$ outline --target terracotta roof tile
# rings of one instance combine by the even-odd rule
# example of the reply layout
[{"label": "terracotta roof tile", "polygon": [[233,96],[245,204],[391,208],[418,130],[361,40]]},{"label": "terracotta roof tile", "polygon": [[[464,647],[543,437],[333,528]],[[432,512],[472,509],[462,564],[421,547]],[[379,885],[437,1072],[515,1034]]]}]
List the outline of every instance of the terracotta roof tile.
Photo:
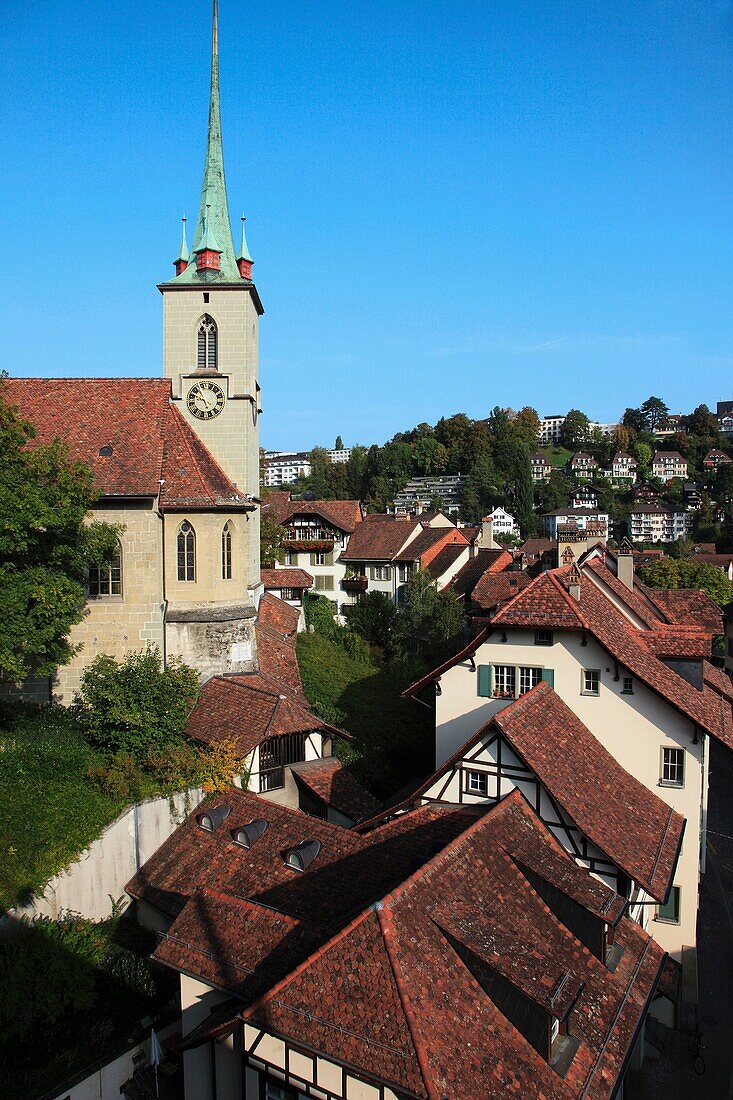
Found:
[{"label": "terracotta roof tile", "polygon": [[422,527],[418,517],[397,515],[372,515],[365,517],[354,532],[345,551],[341,556],[343,560],[368,560],[391,561],[407,541]]},{"label": "terracotta roof tile", "polygon": [[437,581],[448,571],[467,550],[466,544],[452,543],[442,548],[431,560],[426,567],[428,574]]},{"label": "terracotta roof tile", "polygon": [[[114,497],[160,496],[161,509],[193,507],[251,507],[242,493],[235,487],[171,401],[169,379],[6,379],[2,392],[35,427],[38,441],[49,442],[58,437],[68,446],[71,458],[91,465],[102,495]],[[99,453],[110,447],[112,454]]]},{"label": "terracotta roof tile", "polygon": [[[554,1100],[610,1097],[635,1038],[665,961],[664,952],[637,926],[623,916],[617,926],[616,941],[624,948],[618,968],[612,973],[573,935],[526,877],[523,866],[538,866],[561,893],[569,878],[583,875],[517,794],[489,813],[374,908],[361,914],[259,1001],[243,1011],[243,1018],[324,1051],[329,1056],[422,1097],[498,1097],[512,1093]],[[570,1030],[581,1042],[565,1076],[561,1078],[497,1006],[496,975],[500,973],[521,998],[554,1016],[570,1012]],[[568,871],[555,885],[558,860]],[[598,883],[595,888],[614,899],[613,893]]]},{"label": "terracotta roof tile", "polygon": [[293,635],[297,632],[300,615],[299,610],[269,593],[265,593],[260,602],[258,610],[258,624],[269,626],[273,628],[283,636]]},{"label": "terracotta roof tile", "polygon": [[275,569],[261,569],[261,579],[265,589],[279,589],[283,588],[306,589],[313,585],[313,578],[305,569],[295,568],[279,568]]},{"label": "terracotta roof tile", "polygon": [[484,610],[491,610],[511,599],[531,583],[531,577],[524,572],[512,570],[506,570],[502,572],[487,572],[480,578],[473,591],[472,602]]},{"label": "terracotta roof tile", "polygon": [[316,516],[323,519],[334,527],[351,534],[362,521],[362,515],[360,503],[354,500],[292,500],[289,493],[269,493],[265,502],[266,506],[271,509],[279,524],[285,525],[296,516]]},{"label": "terracotta roof tile", "polygon": [[464,564],[444,591],[454,594],[456,598],[470,597],[479,579],[487,572],[495,572],[501,570],[512,563],[512,555],[504,549],[498,549],[488,550],[480,549],[477,553]]},{"label": "terracotta roof tile", "polygon": [[[205,888],[256,902],[330,930],[340,926],[402,881],[474,821],[481,812],[463,807],[424,807],[364,836],[342,827],[287,808],[253,794],[233,788],[211,798],[199,808],[162,844],[125,887],[133,897],[144,899],[169,916],[178,916],[189,897]],[[311,837],[320,840],[323,848],[306,873],[297,876],[285,866],[281,852]],[[270,826],[249,851],[232,843],[231,832],[257,818],[265,818]],[[203,808],[227,804],[232,812],[215,833],[207,832],[197,825]]]},{"label": "terracotta roof tile", "polygon": [[355,822],[374,813],[380,804],[355,778],[349,769],[345,767],[337,757],[332,756],[304,762],[292,766],[292,770],[297,782],[302,784],[328,805],[339,811]]}]

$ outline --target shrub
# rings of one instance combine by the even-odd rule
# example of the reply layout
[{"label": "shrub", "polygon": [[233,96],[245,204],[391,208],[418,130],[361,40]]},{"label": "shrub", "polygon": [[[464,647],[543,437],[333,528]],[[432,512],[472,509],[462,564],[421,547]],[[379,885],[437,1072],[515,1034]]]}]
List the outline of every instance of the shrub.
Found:
[{"label": "shrub", "polygon": [[175,789],[197,785],[201,782],[202,765],[200,752],[191,742],[182,742],[177,745],[172,745],[164,750],[154,748],[147,754],[147,768],[164,787]]},{"label": "shrub", "polygon": [[162,669],[159,651],[154,647],[148,647],[145,651],[133,653],[120,662],[107,655],[99,655],[83,673],[80,694],[77,699],[78,713],[93,744],[110,753],[128,753],[145,762],[151,750],[163,750],[180,740],[190,710],[198,692],[198,679],[194,670],[180,662],[171,661],[166,669]]},{"label": "shrub", "polygon": [[[230,739],[223,739],[200,753],[200,773],[203,789],[208,792],[216,792],[226,790],[232,785],[232,780],[235,775],[241,775],[245,771],[244,762],[237,753],[235,742]],[[243,788],[247,785],[243,777]]]},{"label": "shrub", "polygon": [[89,768],[88,775],[100,788],[109,797],[116,800],[123,800],[135,802],[141,798],[144,786],[144,779],[143,774],[134,757],[128,753],[118,753],[110,759],[108,764],[96,765]]},{"label": "shrub", "polygon": [[358,602],[348,610],[348,622],[350,629],[359,635],[370,645],[385,648],[389,643],[397,612],[392,600],[384,593],[377,591],[370,591],[360,596]]}]

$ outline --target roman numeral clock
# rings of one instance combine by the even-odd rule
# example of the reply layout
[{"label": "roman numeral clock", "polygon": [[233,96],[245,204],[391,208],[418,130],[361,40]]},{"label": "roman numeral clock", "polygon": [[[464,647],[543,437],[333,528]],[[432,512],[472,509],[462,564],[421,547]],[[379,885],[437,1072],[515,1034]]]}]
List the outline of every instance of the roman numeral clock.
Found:
[{"label": "roman numeral clock", "polygon": [[225,394],[221,387],[213,381],[203,380],[192,385],[187,394],[186,399],[187,407],[192,416],[200,420],[207,421],[213,419],[221,413],[225,404]]}]

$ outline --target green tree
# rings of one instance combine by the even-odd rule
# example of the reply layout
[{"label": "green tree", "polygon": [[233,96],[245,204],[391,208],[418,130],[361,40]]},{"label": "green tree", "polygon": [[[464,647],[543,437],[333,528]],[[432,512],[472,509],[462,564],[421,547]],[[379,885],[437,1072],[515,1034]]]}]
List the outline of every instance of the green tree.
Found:
[{"label": "green tree", "polygon": [[631,408],[627,407],[622,418],[622,426],[632,432],[637,433],[646,429],[646,421],[641,408]]},{"label": "green tree", "polygon": [[[271,508],[264,506],[261,512],[260,527],[260,559],[262,567],[273,566],[275,562],[282,562],[284,559],[288,530],[279,524]],[[265,506],[267,501],[265,497]]]},{"label": "green tree", "polygon": [[576,409],[570,409],[560,430],[560,443],[569,449],[574,450],[587,443],[590,429],[589,420],[586,414]]},{"label": "green tree", "polygon": [[407,584],[404,600],[398,608],[394,626],[394,640],[399,651],[409,657],[415,657],[438,646],[459,634],[465,626],[462,611],[453,597],[438,592],[429,574],[419,570]]},{"label": "green tree", "polygon": [[662,558],[643,567],[640,572],[643,582],[651,587],[673,589],[683,588],[690,589],[702,589],[721,607],[733,600],[733,586],[722,569],[709,563],[696,562],[692,560],[677,560],[669,558]]},{"label": "green tree", "polygon": [[144,651],[132,653],[119,662],[109,655],[99,655],[84,671],[77,703],[78,713],[91,741],[100,748],[111,753],[127,753],[145,763],[151,753],[175,744],[182,736],[189,713],[198,694],[198,678],[195,671],[181,662],[172,660],[164,670],[161,664],[160,653],[156,647],[149,647]]},{"label": "green tree", "polygon": [[515,423],[521,428],[528,446],[532,449],[536,448],[538,444],[540,427],[540,419],[535,409],[526,405],[518,412]]},{"label": "green tree", "polygon": [[643,418],[644,424],[648,431],[654,433],[659,425],[665,420],[669,413],[668,407],[659,397],[651,396],[642,404],[639,411]]},{"label": "green tree", "polygon": [[370,645],[386,649],[390,642],[397,612],[391,599],[387,594],[374,590],[362,594],[355,605],[348,609],[348,625]]},{"label": "green tree", "polygon": [[340,450],[344,449],[344,445],[342,437],[338,434],[335,441],[334,450]]},{"label": "green tree", "polygon": [[631,449],[637,460],[639,465],[643,470],[648,470],[651,465],[653,454],[652,448],[646,443],[638,439],[633,442]]},{"label": "green tree", "polygon": [[34,444],[34,431],[3,398],[0,382],[0,680],[18,681],[31,674],[48,675],[59,665],[68,663],[75,651],[69,640],[69,630],[85,616],[85,582],[90,565],[109,563],[117,552],[119,527],[88,521],[90,509],[99,496],[90,467],[70,460],[68,451],[58,440],[50,444]]}]

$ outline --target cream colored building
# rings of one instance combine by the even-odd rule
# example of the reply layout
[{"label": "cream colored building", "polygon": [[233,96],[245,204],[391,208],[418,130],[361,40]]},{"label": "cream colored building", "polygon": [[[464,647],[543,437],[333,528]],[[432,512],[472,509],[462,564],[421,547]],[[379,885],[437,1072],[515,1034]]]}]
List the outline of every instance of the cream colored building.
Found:
[{"label": "cream colored building", "polygon": [[[543,574],[496,615],[489,630],[477,638],[471,654],[426,676],[415,688],[435,684],[436,767],[450,758],[497,713],[540,680],[549,679],[555,692],[624,769],[686,819],[687,824],[669,905],[643,911],[653,937],[678,960],[684,945],[695,945],[699,879],[705,869],[705,843],[708,785],[708,743],[710,735],[733,747],[733,725],[730,692],[702,655],[711,642],[707,624],[695,634],[693,618],[678,623],[694,629],[681,643],[670,608],[660,609],[666,594],[654,592],[655,605],[616,578],[614,559],[599,548],[590,552],[573,581],[567,569]],[[633,585],[630,557],[619,557],[622,576]],[[687,643],[695,657],[680,656]],[[611,804],[616,793],[609,789],[606,796]],[[563,752],[555,743],[548,751]]]}]

